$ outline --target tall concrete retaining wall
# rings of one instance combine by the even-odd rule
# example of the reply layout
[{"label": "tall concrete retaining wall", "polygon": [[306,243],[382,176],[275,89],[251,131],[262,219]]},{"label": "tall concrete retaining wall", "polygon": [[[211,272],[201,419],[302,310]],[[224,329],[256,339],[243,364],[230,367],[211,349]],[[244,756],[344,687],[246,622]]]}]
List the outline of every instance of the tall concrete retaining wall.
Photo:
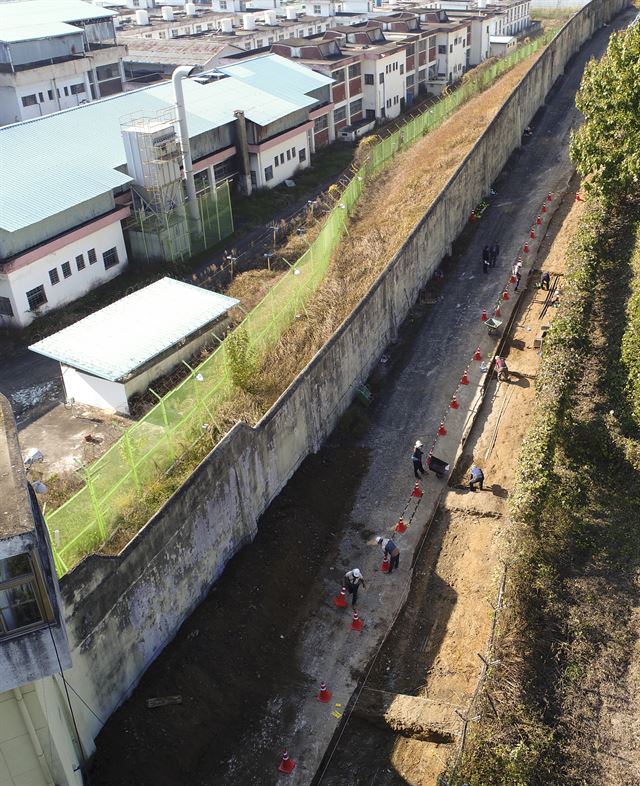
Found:
[{"label": "tall concrete retaining wall", "polygon": [[503,168],[512,151],[520,144],[522,133],[571,57],[593,33],[627,4],[627,0],[594,0],[567,23],[520,83],[407,240],[351,316],[307,366],[255,428],[238,423],[118,557],[91,556],[62,579],[61,586],[66,611],[74,665],[67,678],[93,711],[76,700],[74,704],[88,751],[102,724],[127,695],[218,577],[233,554],[255,536],[259,518],[309,452],[318,450],[352,399],[355,386],[369,374],[429,278],[466,223],[469,214]]}]

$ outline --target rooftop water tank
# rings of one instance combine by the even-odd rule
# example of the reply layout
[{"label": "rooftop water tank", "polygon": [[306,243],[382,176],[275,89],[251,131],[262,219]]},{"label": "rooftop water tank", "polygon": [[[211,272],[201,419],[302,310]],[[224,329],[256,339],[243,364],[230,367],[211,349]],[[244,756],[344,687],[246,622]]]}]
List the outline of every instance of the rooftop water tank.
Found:
[{"label": "rooftop water tank", "polygon": [[168,6],[163,6],[161,10],[163,21],[174,21],[174,16],[173,9]]},{"label": "rooftop water tank", "polygon": [[196,16],[196,5],[193,3],[189,2],[185,4],[185,11],[187,16]]},{"label": "rooftop water tank", "polygon": [[145,26],[149,24],[149,16],[147,11],[143,9],[138,9],[140,10],[136,10],[135,15],[136,25],[141,26]]},{"label": "rooftop water tank", "polygon": [[277,19],[277,15],[275,10],[268,10],[264,12],[264,20],[266,25],[272,25],[270,26],[276,25]]},{"label": "rooftop water tank", "polygon": [[233,30],[233,18],[224,18],[220,20],[220,29],[225,33],[231,33]]},{"label": "rooftop water tank", "polygon": [[245,30],[256,30],[256,25],[255,18],[253,14],[243,14],[243,26]]}]

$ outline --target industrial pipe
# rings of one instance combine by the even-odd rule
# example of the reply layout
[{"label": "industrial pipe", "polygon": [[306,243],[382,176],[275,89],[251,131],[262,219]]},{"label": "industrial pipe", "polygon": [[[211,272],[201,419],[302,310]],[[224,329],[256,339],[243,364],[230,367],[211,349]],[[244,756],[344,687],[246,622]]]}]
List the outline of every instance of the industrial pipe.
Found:
[{"label": "industrial pipe", "polygon": [[182,154],[183,167],[186,184],[188,208],[192,219],[198,221],[199,217],[194,176],[186,114],[182,84],[182,80],[189,77],[196,66],[180,66],[173,71],[172,78],[179,129]]}]

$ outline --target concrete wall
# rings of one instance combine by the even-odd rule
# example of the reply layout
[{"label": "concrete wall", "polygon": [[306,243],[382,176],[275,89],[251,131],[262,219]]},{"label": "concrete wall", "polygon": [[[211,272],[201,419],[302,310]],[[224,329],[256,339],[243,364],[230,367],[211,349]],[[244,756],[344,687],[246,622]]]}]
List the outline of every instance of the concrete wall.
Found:
[{"label": "concrete wall", "polygon": [[[469,213],[494,180],[521,139],[521,135],[570,58],[600,25],[624,7],[625,0],[595,0],[571,20],[533,67],[461,165],[417,227],[349,319],[315,357],[254,429],[238,423],[174,495],[118,557],[90,556],[61,581],[75,668],[68,675],[70,682],[102,718],[107,718],[132,690],[146,668],[173,637],[181,623],[198,604],[236,551],[255,536],[258,519],[309,452],[318,450],[353,397],[354,385],[366,378],[437,265],[467,221]],[[75,704],[87,745],[100,725],[79,703]]]}]

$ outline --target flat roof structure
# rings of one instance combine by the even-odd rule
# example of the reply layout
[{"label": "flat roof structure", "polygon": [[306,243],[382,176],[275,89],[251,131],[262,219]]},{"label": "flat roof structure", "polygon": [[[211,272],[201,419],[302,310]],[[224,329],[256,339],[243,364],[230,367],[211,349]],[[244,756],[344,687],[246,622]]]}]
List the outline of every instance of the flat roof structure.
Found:
[{"label": "flat roof structure", "polygon": [[103,19],[111,19],[116,15],[114,12],[81,0],[22,0],[18,2],[3,2],[0,17],[0,37],[6,29],[30,25],[37,25],[49,23],[63,22],[70,23],[84,21],[93,21]]},{"label": "flat roof structure", "polygon": [[[0,128],[0,170],[4,182],[12,186],[0,188],[0,229],[12,232],[29,226],[131,182],[132,178],[124,172],[126,157],[121,130],[122,119],[139,112],[154,116],[175,106],[172,83],[164,83],[99,100],[38,118]],[[190,79],[183,82],[189,132],[192,138],[235,121],[234,110],[242,108],[247,119],[262,127],[318,102],[308,93],[327,83],[320,75],[277,55],[267,53],[260,66],[270,71],[271,81],[261,79],[252,84],[251,79],[228,76],[206,84]]]},{"label": "flat roof structure", "polygon": [[29,347],[33,351],[59,361],[63,364],[109,381],[122,382],[135,372],[169,349],[225,314],[229,309],[239,304],[239,300],[166,277],[129,295]]}]

